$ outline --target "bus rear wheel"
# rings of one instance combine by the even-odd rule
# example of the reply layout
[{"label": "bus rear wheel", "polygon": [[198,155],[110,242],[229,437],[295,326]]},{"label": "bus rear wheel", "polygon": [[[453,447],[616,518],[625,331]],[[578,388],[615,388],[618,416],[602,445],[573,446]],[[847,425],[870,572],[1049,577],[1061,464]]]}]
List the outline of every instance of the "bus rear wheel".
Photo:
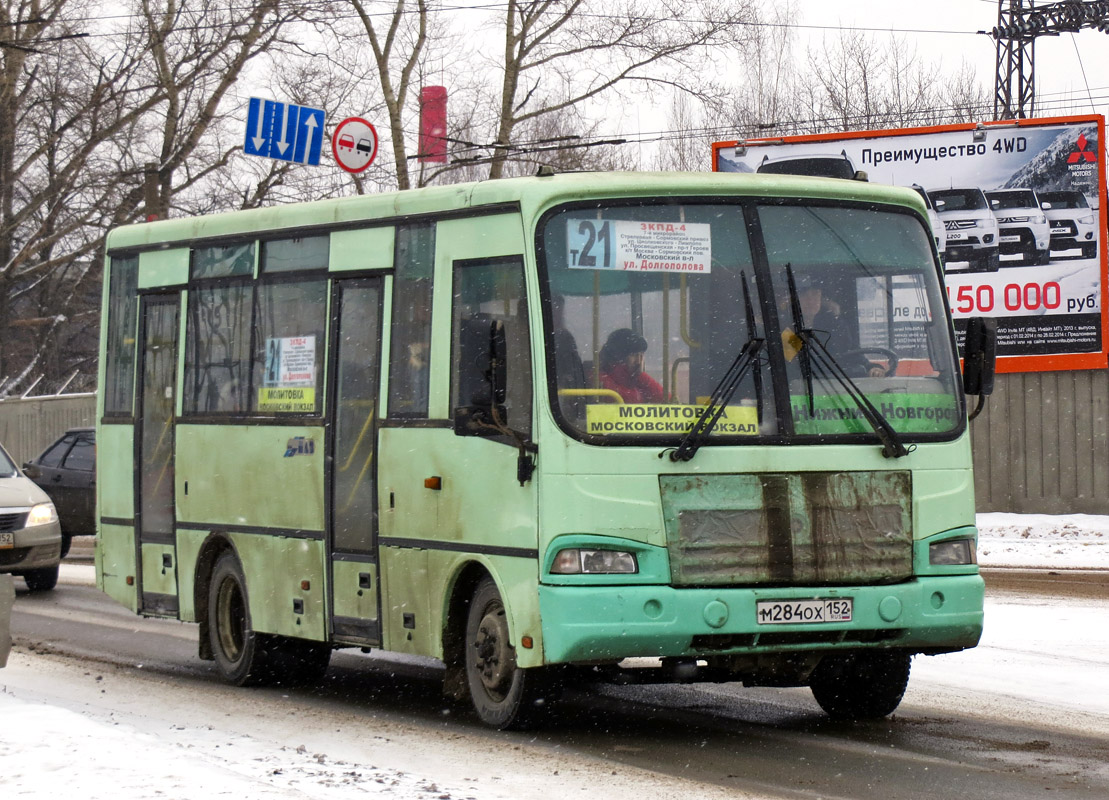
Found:
[{"label": "bus rear wheel", "polygon": [[520,669],[516,664],[515,649],[510,640],[505,608],[494,581],[485,577],[477,587],[471,601],[467,619],[465,643],[465,669],[467,685],[475,711],[483,723],[499,729],[525,729],[533,726],[541,716],[549,689],[544,669]]},{"label": "bus rear wheel", "polygon": [[225,552],[216,561],[209,586],[208,609],[208,629],[211,648],[219,671],[226,681],[238,686],[261,685],[269,683],[270,675],[266,658],[268,649],[265,635],[256,633],[251,624],[246,581],[238,559],[233,552]]},{"label": "bus rear wheel", "polygon": [[822,659],[810,677],[810,688],[819,705],[831,718],[846,720],[866,720],[882,718],[893,712],[901,701],[907,686],[911,663],[910,655],[898,652],[862,652],[864,653],[830,654]]}]

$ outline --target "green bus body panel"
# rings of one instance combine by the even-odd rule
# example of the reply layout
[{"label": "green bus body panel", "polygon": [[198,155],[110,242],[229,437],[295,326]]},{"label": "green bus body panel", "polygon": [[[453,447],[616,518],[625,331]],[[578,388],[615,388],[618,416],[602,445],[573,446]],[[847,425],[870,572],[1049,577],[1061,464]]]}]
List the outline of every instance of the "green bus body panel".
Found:
[{"label": "green bus body panel", "polygon": [[197,582],[196,565],[203,545],[210,534],[209,531],[196,531],[179,528],[176,532],[176,549],[178,562],[179,610],[179,620],[191,622],[199,622],[195,595]]},{"label": "green bus body panel", "polygon": [[[381,618],[383,648],[387,650],[417,655],[441,656],[441,647],[430,615],[428,576],[428,553],[426,549],[382,547],[380,551],[383,606]],[[405,624],[406,614],[411,621],[409,628]]]},{"label": "green bus body panel", "polygon": [[[335,616],[372,620],[378,618],[378,574],[377,565],[373,563],[342,560],[333,562],[332,589]],[[369,575],[369,585],[363,588],[360,575]]]},{"label": "green bus body panel", "polygon": [[[142,565],[142,592],[147,593],[154,593],[164,595],[177,596],[178,592],[177,575],[177,557],[175,545],[163,544],[143,543],[141,547]],[[165,559],[168,555],[168,567]]]},{"label": "green bus body panel", "polygon": [[393,265],[395,230],[392,226],[383,226],[374,228],[335,231],[330,234],[329,261],[329,270],[335,272],[349,270],[374,270],[391,269]]},{"label": "green bus body panel", "polygon": [[[302,531],[321,535],[324,528],[323,428],[313,426],[223,425],[179,424],[176,428],[176,489],[178,522],[183,525],[202,523],[223,527],[263,527]],[[289,443],[296,436],[313,441],[314,452],[286,456]]]},{"label": "green bus body panel", "polygon": [[97,471],[97,517],[133,520],[135,515],[134,494],[134,427],[130,424],[102,424],[98,429],[96,447]]},{"label": "green bus body panel", "polygon": [[190,248],[185,247],[173,249],[143,252],[139,256],[138,289],[143,289],[186,284],[189,278]]},{"label": "green bus body panel", "polygon": [[[699,652],[693,638],[697,636],[705,654],[843,648],[880,640],[881,646],[917,649],[961,649],[975,646],[982,635],[984,584],[979,575],[919,577],[909,582],[887,586],[842,587],[734,588],[675,589],[667,586],[627,587],[539,586],[546,659],[553,662],[619,659],[640,656],[685,656]],[[759,625],[756,620],[756,602],[764,600],[802,600],[814,598],[853,598],[853,621],[849,624]]]},{"label": "green bus body panel", "polygon": [[[236,533],[232,532],[230,537],[243,567],[249,597],[253,629],[263,632],[319,640],[326,640],[325,576],[324,571],[325,547],[322,541],[278,536]],[[297,614],[293,606],[296,599],[303,602],[303,613]],[[302,581],[309,581],[309,590],[302,590]]]},{"label": "green bus body panel", "polygon": [[[98,588],[114,600],[134,612],[138,610],[138,591],[136,559],[135,529],[131,526],[100,523],[94,553]],[[132,583],[128,585],[127,580],[130,576]]]}]

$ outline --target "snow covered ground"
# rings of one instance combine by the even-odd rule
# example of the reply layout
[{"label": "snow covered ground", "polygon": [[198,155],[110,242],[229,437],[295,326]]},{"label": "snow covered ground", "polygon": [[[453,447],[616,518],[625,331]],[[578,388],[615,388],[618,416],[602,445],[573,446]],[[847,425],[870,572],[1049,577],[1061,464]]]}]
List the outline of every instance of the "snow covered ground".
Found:
[{"label": "snow covered ground", "polygon": [[[7,798],[54,798],[74,793],[84,800],[134,800],[157,797],[185,800],[220,797],[343,800],[373,796],[400,800],[520,798],[581,795],[602,785],[608,794],[644,794],[656,798],[696,796],[705,799],[729,796],[708,787],[655,778],[620,766],[620,774],[604,763],[561,764],[561,777],[515,774],[508,763],[503,777],[470,778],[464,759],[450,767],[449,741],[436,753],[407,753],[402,746],[380,747],[377,763],[365,762],[352,753],[320,752],[318,743],[280,745],[272,735],[231,734],[212,725],[191,724],[185,707],[181,725],[153,727],[133,710],[111,711],[76,694],[64,673],[67,668],[23,652],[13,652],[7,671],[0,671],[0,796]],[[1109,517],[1082,515],[1051,516],[982,513],[979,517],[979,563],[986,568],[1109,569]],[[958,655],[971,659],[987,658],[987,639],[1002,635],[1009,628],[1005,609],[989,610],[993,622],[981,649]],[[62,573],[62,583],[92,583],[91,566],[65,564]],[[919,671],[925,685],[941,680],[938,660]],[[1027,625],[1027,613],[1019,612],[1012,625]],[[1106,604],[1095,602],[1089,612],[1102,615]],[[905,702],[914,702],[913,682]],[[559,762],[552,758],[554,774],[559,775]],[[1083,619],[1079,627],[1089,632],[1089,621]],[[391,732],[399,745],[404,734]],[[988,675],[988,664],[976,666]],[[126,681],[119,675],[104,680]],[[116,691],[127,693],[125,682]]]},{"label": "snow covered ground", "polygon": [[987,513],[977,515],[979,534],[978,558],[980,565],[987,568],[1025,568],[1058,570],[1109,569],[1109,516],[1077,514],[1060,516],[1029,514]]}]

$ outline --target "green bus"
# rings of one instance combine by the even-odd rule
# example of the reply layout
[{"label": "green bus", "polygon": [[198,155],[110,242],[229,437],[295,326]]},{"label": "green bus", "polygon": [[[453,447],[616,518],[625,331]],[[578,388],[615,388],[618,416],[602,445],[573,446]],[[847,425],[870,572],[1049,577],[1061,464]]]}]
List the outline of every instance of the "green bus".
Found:
[{"label": "green bus", "polygon": [[98,416],[97,585],[137,614],[199,623],[199,655],[238,685],[318,680],[338,647],[371,648],[440,659],[448,695],[470,699],[481,721],[503,729],[535,724],[557,690],[572,681],[740,681],[749,685],[808,686],[827,713],[842,718],[883,717],[901,702],[913,654],[940,654],[975,646],[982,630],[983,583],[978,571],[967,397],[990,384],[989,337],[967,337],[964,378],[926,209],[912,190],[840,180],[718,174],[550,174],[155,222],[119,228],[107,237]]}]

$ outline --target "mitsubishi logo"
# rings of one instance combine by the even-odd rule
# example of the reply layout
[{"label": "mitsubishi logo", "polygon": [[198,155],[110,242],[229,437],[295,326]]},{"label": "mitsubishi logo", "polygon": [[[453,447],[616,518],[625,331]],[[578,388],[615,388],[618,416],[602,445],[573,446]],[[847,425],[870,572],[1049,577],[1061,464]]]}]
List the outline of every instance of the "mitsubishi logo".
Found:
[{"label": "mitsubishi logo", "polygon": [[1084,134],[1080,134],[1077,143],[1077,150],[1068,156],[1067,163],[1072,164],[1078,163],[1083,160],[1088,163],[1096,163],[1097,157],[1095,153],[1086,149],[1089,143]]}]

